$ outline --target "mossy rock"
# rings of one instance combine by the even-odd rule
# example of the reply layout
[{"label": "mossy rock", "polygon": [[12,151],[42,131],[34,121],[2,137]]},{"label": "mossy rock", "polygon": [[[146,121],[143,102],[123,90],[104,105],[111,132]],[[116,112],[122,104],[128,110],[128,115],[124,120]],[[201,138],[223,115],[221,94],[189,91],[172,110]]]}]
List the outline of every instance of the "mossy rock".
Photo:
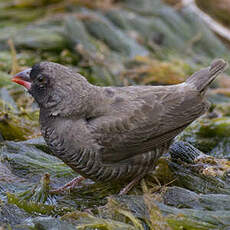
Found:
[{"label": "mossy rock", "polygon": [[190,143],[205,153],[219,158],[224,157],[230,158],[228,157],[230,157],[228,149],[230,148],[229,144],[230,136],[230,131],[229,133],[230,125],[230,121],[229,117],[222,117],[218,118],[210,119],[206,118],[200,119],[194,122],[180,134],[177,138],[177,140],[181,140],[186,141]]},{"label": "mossy rock", "polygon": [[[0,128],[0,132],[2,136],[5,140],[25,140],[30,138],[35,135],[39,135],[39,129],[37,120],[33,121],[34,120],[29,120],[25,115],[24,119],[23,116],[18,116],[18,114],[14,113],[13,110],[15,110],[11,107],[12,106],[7,104],[3,101],[0,101]],[[37,113],[37,118],[38,120],[38,111]]]},{"label": "mossy rock", "polygon": [[210,1],[202,0],[196,0],[197,5],[204,11],[209,14],[213,17],[217,19],[219,21],[228,26],[230,26],[230,21],[229,17],[230,11],[230,4],[228,0],[208,0]]},{"label": "mossy rock", "polygon": [[11,76],[8,74],[4,72],[0,71],[0,88],[3,87],[7,86],[12,85]]}]

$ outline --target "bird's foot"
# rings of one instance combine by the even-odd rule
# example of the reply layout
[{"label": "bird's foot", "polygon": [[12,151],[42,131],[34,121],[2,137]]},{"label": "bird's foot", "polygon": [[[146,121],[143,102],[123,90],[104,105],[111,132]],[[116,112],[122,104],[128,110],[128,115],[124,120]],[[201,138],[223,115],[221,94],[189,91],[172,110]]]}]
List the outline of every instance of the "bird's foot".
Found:
[{"label": "bird's foot", "polygon": [[121,190],[120,189],[119,195],[125,195],[139,182],[143,177],[143,175],[139,176],[138,176],[135,178]]},{"label": "bird's foot", "polygon": [[76,186],[80,184],[81,182],[81,181],[85,180],[85,178],[81,176],[79,176],[75,178],[63,186],[56,189],[53,189],[49,192],[52,194],[58,194],[62,193],[66,191],[68,191],[72,189]]}]

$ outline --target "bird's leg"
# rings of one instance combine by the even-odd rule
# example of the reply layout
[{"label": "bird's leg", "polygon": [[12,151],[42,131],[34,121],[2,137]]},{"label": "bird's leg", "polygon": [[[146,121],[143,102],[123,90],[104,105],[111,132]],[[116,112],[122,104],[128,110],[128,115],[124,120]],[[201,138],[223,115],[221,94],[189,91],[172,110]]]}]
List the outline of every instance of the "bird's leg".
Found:
[{"label": "bird's leg", "polygon": [[63,186],[56,189],[53,189],[49,192],[52,194],[62,193],[62,192],[73,189],[75,186],[81,183],[81,181],[85,180],[85,178],[81,176],[79,176],[75,178]]},{"label": "bird's leg", "polygon": [[119,195],[124,195],[128,193],[144,176],[145,175],[139,175],[141,176],[138,176],[135,178],[128,184],[119,192]]}]

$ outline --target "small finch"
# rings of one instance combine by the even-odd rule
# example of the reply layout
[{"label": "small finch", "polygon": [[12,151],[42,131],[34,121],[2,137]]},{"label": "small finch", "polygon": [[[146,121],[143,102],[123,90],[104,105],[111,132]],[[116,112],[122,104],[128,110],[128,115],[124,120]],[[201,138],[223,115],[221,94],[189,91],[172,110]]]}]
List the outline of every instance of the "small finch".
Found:
[{"label": "small finch", "polygon": [[[205,97],[208,86],[217,76],[226,69],[227,64],[222,58],[214,61],[210,66],[195,73],[183,83],[169,86],[139,86],[117,87],[100,87],[90,84],[84,77],[70,69],[59,64],[48,62],[43,62],[36,64],[31,68],[17,74],[12,80],[17,83],[23,85],[34,98],[40,107],[40,123],[42,135],[55,156],[63,161],[82,176],[97,181],[122,181],[131,182],[130,187],[151,170],[153,170],[159,157],[167,151],[174,138],[192,122],[207,111],[209,104]],[[81,182],[79,178],[75,182]]]}]

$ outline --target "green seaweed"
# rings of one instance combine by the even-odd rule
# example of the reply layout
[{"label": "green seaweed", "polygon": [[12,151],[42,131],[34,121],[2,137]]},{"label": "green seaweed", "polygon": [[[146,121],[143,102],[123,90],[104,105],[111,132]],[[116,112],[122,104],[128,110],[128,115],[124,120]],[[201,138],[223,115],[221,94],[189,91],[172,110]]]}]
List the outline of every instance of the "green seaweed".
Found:
[{"label": "green seaweed", "polygon": [[223,137],[229,137],[230,135],[230,118],[228,117],[220,117],[222,118],[209,119],[211,120],[206,119],[201,121],[200,124],[200,128],[197,134],[202,137],[213,137],[217,136],[222,138]]},{"label": "green seaweed", "polygon": [[208,154],[213,156],[224,157],[228,157],[229,153],[228,152],[230,135],[229,128],[229,117],[225,116],[227,117],[222,117],[210,119],[207,118],[198,120],[191,125],[181,134],[177,137],[177,140],[181,140],[189,142],[202,151]]},{"label": "green seaweed", "polygon": [[73,209],[65,208],[67,207],[58,208],[54,205],[47,205],[42,203],[24,200],[16,196],[15,194],[7,193],[8,203],[10,204],[14,204],[18,207],[23,209],[24,210],[29,213],[39,214],[48,215],[63,215],[69,212],[73,211]]},{"label": "green seaweed", "polygon": [[38,125],[37,121],[33,121],[25,118],[25,116],[23,119],[23,116],[17,116],[19,115],[15,113],[14,114],[12,106],[5,103],[5,102],[0,100],[0,106],[1,110],[0,115],[0,132],[5,140],[25,140],[29,138],[36,132],[38,132]]},{"label": "green seaweed", "polygon": [[10,75],[4,72],[0,71],[0,80],[1,78],[0,83],[0,88],[3,87],[10,85],[12,85],[11,79]]}]

